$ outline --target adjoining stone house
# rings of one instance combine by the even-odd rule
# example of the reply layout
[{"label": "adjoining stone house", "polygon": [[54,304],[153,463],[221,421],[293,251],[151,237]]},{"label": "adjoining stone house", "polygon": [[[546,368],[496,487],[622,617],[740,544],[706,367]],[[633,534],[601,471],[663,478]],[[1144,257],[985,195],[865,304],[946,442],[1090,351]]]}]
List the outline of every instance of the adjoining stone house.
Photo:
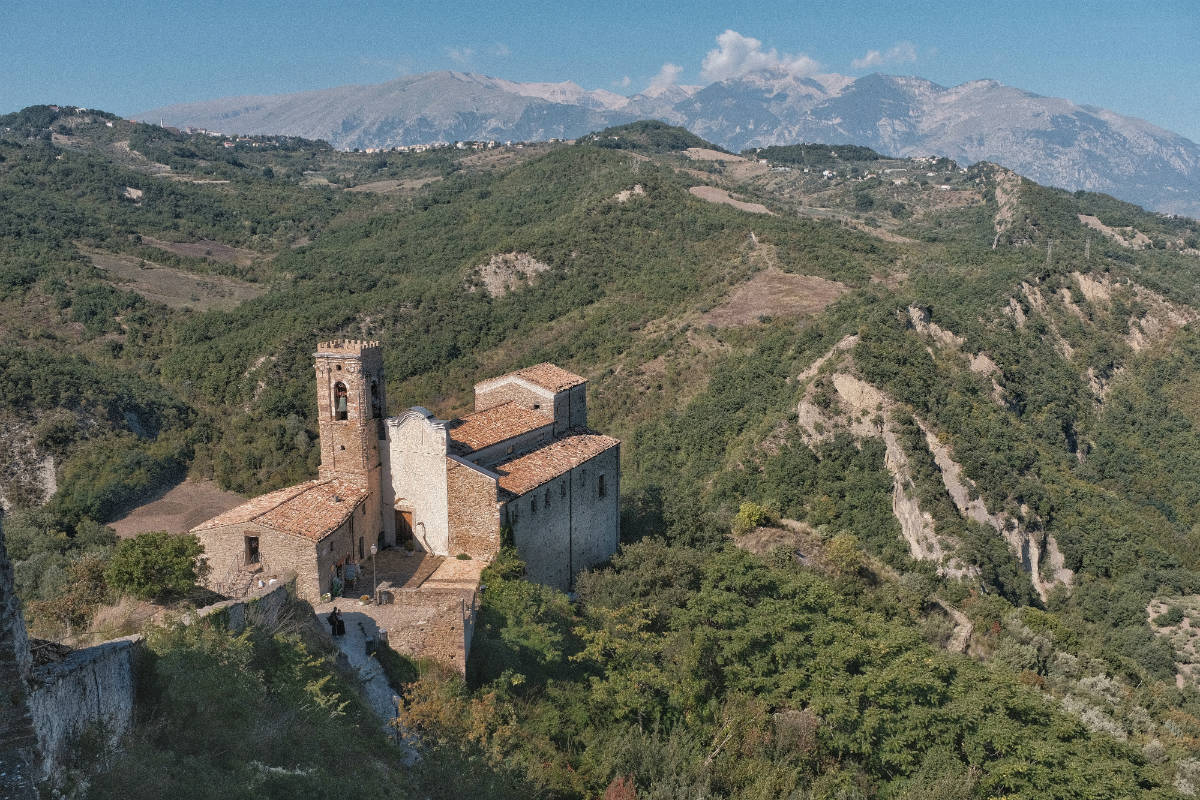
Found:
[{"label": "adjoining stone house", "polygon": [[576,573],[607,560],[616,549],[619,537],[619,441],[587,429],[586,380],[553,365],[541,364],[475,384],[475,412],[457,420],[440,420],[419,406],[386,420],[381,352],[377,342],[338,340],[319,344],[315,359],[321,462],[318,479],[255,498],[194,528],[212,569],[207,581],[216,589],[227,588],[253,564],[274,572],[295,571],[299,596],[314,601],[329,590],[335,577],[368,558],[371,546],[409,545],[428,554],[491,561],[499,550],[502,529],[509,527],[530,579],[567,591]]}]

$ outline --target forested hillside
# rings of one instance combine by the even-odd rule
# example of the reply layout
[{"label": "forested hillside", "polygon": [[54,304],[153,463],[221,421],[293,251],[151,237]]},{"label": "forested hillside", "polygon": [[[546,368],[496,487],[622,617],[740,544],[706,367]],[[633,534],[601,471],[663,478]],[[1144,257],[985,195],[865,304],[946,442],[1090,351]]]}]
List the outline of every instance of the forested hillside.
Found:
[{"label": "forested hillside", "polygon": [[[862,148],[786,147],[734,156],[657,122],[604,131],[575,144],[359,155],[296,139],[193,137],[101,114],[37,107],[0,119],[0,423],[0,480],[9,550],[34,628],[48,634],[85,622],[91,599],[76,589],[82,556],[104,559],[115,539],[105,524],[184,475],[250,495],[312,476],[318,463],[310,358],[316,340],[340,335],[382,340],[392,414],[418,403],[445,417],[467,410],[474,380],[547,359],[588,377],[592,426],[622,439],[622,549],[610,567],[582,579],[577,599],[524,583],[511,555],[490,568],[467,683],[427,673],[407,686],[405,724],[426,751],[426,769],[460,775],[461,791],[511,791],[513,796],[610,797],[1171,797],[1200,790],[1200,697],[1193,679],[1200,576],[1200,223],[1145,212],[1105,196],[1046,189],[987,163],[963,170],[947,159],[892,160]],[[168,773],[185,775],[196,745],[163,739],[138,742]],[[139,766],[117,760],[96,789],[128,796]],[[237,787],[242,766],[210,758],[203,767]],[[217,660],[234,644],[200,643]],[[160,641],[162,654],[199,643]],[[279,765],[304,769],[300,750]]]}]

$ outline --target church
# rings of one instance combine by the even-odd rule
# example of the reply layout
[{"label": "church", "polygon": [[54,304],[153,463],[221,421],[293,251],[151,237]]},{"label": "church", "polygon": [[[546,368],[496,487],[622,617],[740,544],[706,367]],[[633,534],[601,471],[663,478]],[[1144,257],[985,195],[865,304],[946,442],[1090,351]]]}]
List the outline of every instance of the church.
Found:
[{"label": "church", "polygon": [[314,356],[321,459],[318,478],[254,498],[193,528],[204,547],[211,587],[222,589],[246,571],[295,572],[297,595],[315,603],[355,573],[375,548],[400,547],[437,556],[489,563],[508,533],[526,565],[529,580],[570,591],[576,574],[610,558],[619,541],[619,441],[587,428],[586,379],[546,362],[475,384],[473,414],[445,421],[419,406],[387,419],[382,355],[378,342],[335,340],[320,343]]}]

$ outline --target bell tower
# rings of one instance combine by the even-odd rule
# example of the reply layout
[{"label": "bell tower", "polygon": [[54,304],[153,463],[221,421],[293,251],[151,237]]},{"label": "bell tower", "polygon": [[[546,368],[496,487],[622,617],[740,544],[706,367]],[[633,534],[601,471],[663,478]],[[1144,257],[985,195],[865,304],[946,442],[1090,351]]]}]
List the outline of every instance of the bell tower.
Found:
[{"label": "bell tower", "polygon": [[320,343],[314,356],[315,361],[319,433],[321,450],[320,474],[322,478],[339,477],[352,480],[363,480],[370,473],[379,469],[379,431],[385,408],[381,353],[378,343],[358,340],[334,340]]},{"label": "bell tower", "polygon": [[321,459],[319,474],[322,479],[336,478],[366,488],[370,495],[367,504],[367,535],[363,544],[368,548],[382,532],[380,517],[381,464],[379,446],[386,406],[382,356],[378,341],[350,340],[333,340],[319,343],[314,355]]}]

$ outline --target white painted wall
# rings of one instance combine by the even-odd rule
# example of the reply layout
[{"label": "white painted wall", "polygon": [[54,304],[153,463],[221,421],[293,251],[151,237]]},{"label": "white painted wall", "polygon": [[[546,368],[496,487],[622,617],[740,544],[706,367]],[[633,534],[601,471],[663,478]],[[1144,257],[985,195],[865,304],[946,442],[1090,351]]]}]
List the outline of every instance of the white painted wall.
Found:
[{"label": "white painted wall", "polygon": [[423,550],[438,555],[449,555],[448,503],[446,473],[448,436],[444,421],[435,419],[429,411],[415,406],[397,418],[386,420],[387,448],[384,485],[390,485],[390,496],[385,492],[384,516],[390,518],[386,524],[394,531],[394,508],[412,509],[414,539]]}]

